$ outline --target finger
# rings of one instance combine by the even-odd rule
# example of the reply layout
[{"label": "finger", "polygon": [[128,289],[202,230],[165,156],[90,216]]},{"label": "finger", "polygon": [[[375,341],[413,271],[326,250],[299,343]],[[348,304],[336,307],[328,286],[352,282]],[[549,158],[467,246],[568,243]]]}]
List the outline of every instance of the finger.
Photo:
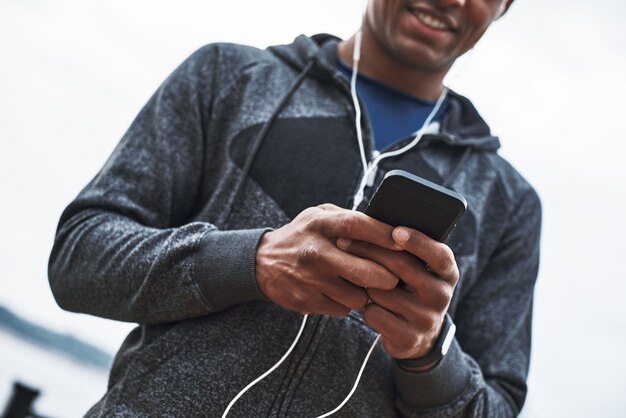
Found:
[{"label": "finger", "polygon": [[329,268],[339,276],[358,286],[365,288],[392,289],[398,284],[399,278],[394,274],[383,266],[373,261],[356,256],[346,252],[334,249],[339,254],[328,261]]},{"label": "finger", "polygon": [[336,302],[324,295],[323,296],[317,306],[319,309],[317,313],[319,314],[332,316],[335,317],[342,317],[347,316],[351,309],[348,307]]},{"label": "finger", "polygon": [[341,277],[355,285],[364,288],[372,287],[382,289],[390,289],[396,286],[398,282],[398,277],[382,266],[375,262],[355,256],[347,252],[342,251],[332,244],[326,241],[321,242],[316,242],[315,245],[305,245],[300,249],[299,262],[305,269],[311,269],[315,271],[322,271],[328,274]]},{"label": "finger", "polygon": [[[350,239],[342,237],[336,239],[336,245],[340,248],[344,250],[346,250],[351,246],[353,242],[362,243],[366,245],[375,245],[361,241],[355,241],[351,239]],[[405,251],[398,244],[394,244],[394,247],[391,249],[396,252],[396,253],[400,251]],[[382,247],[377,247],[380,248],[384,248]],[[384,249],[387,250],[387,248]]]},{"label": "finger", "polygon": [[446,312],[450,302],[451,297],[451,293],[445,288],[446,284],[442,281],[436,281],[443,285],[437,291],[437,295],[431,295],[427,297],[419,298],[411,291],[406,290],[399,287],[389,291],[383,291],[376,289],[369,289],[367,293],[372,302],[380,306],[402,318],[407,322],[412,324],[418,329],[425,331],[431,331],[438,326],[437,320],[443,312]]},{"label": "finger", "polygon": [[309,286],[303,286],[292,289],[283,306],[287,309],[304,314],[321,314],[339,317],[349,314],[350,308],[341,304],[336,302],[320,292],[316,289]]},{"label": "finger", "polygon": [[391,236],[394,227],[392,227],[360,212],[345,210],[340,211],[326,210],[326,216],[322,217],[318,222],[318,226],[321,232],[326,236],[339,238],[340,237],[368,242],[384,248],[392,249],[397,248],[397,245]]},{"label": "finger", "polygon": [[362,241],[349,240],[344,238],[338,238],[336,242],[337,247],[343,250],[360,257],[369,259],[383,265],[395,274],[400,276],[403,271],[410,271],[421,268],[421,270],[426,271],[421,260],[405,251],[391,250],[384,248]]},{"label": "finger", "polygon": [[362,258],[367,258],[380,264],[397,276],[411,288],[418,289],[432,287],[433,275],[425,269],[424,263],[414,255],[404,251],[398,251],[390,250],[359,241],[354,241],[342,239],[337,239],[337,246],[341,249]]},{"label": "finger", "polygon": [[452,250],[446,245],[437,241],[418,231],[404,227],[399,227],[394,229],[393,236],[394,241],[404,249],[425,262],[427,267],[427,270],[435,274],[440,278],[449,282],[455,285],[458,280],[458,268]]},{"label": "finger", "polygon": [[421,346],[427,343],[426,339],[419,333],[414,331],[411,326],[401,318],[391,312],[376,304],[370,304],[364,309],[363,316],[364,320],[367,325],[376,331],[381,334],[381,338],[383,347],[388,354],[396,358],[405,358],[418,355],[425,350]]},{"label": "finger", "polygon": [[355,310],[362,309],[366,304],[369,299],[366,290],[362,287],[357,286],[340,277],[319,277],[317,280],[317,286],[322,293],[332,300],[342,305]]},{"label": "finger", "polygon": [[342,253],[342,257],[330,263],[330,267],[335,271],[337,275],[362,288],[392,289],[398,285],[399,278],[384,267],[372,261],[368,260],[346,253]]}]

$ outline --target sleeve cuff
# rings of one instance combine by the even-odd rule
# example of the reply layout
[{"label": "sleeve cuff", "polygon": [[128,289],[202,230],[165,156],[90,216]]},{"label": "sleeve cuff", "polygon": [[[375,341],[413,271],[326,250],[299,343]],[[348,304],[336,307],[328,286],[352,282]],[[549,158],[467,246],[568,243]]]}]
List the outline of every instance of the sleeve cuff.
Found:
[{"label": "sleeve cuff", "polygon": [[262,235],[271,229],[263,229],[239,230],[227,231],[211,230],[204,234],[199,244],[194,263],[193,277],[208,303],[211,311],[218,311],[227,307],[247,302],[266,299],[258,287],[255,274],[256,260],[256,250]]},{"label": "sleeve cuff", "polygon": [[413,409],[427,409],[445,405],[451,402],[461,395],[470,380],[471,372],[465,360],[463,353],[455,338],[447,354],[434,368],[424,372],[411,372],[401,369],[395,361],[393,371],[397,392],[403,402]]}]

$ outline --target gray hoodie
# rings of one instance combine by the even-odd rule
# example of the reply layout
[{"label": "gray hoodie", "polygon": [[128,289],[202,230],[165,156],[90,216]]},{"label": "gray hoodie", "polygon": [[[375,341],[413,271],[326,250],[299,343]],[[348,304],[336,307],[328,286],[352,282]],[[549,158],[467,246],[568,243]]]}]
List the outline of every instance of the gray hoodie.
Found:
[{"label": "gray hoodie", "polygon": [[[301,315],[281,309],[264,298],[255,282],[255,253],[260,237],[270,228],[281,227],[305,208],[327,202],[349,208],[362,171],[354,125],[354,112],[348,85],[335,68],[336,38],[321,34],[312,38],[301,36],[294,43],[261,50],[241,45],[213,44],[199,49],[168,77],[141,111],[102,169],[62,214],[49,264],[49,281],[57,302],[64,309],[140,324],[127,336],[112,366],[108,391],[86,416],[150,416],[219,417],[230,401],[243,387],[274,364],[289,347],[300,325]],[[515,416],[525,400],[530,347],[533,291],[538,266],[540,203],[532,187],[496,153],[499,143],[468,100],[453,92],[438,133],[426,135],[417,148],[381,163],[374,186],[366,190],[364,206],[385,172],[399,167],[464,194],[470,207],[447,243],[453,248],[461,275],[449,311],[457,326],[457,335],[449,352],[437,366],[425,373],[403,372],[379,346],[374,351],[355,394],[336,417],[390,417]],[[294,352],[281,367],[240,399],[231,412],[232,417],[314,417],[333,409],[349,391],[375,333],[366,326],[357,311],[343,318],[312,316]],[[371,131],[366,114],[363,125],[368,156],[372,153]],[[404,145],[410,137],[391,147]]]}]

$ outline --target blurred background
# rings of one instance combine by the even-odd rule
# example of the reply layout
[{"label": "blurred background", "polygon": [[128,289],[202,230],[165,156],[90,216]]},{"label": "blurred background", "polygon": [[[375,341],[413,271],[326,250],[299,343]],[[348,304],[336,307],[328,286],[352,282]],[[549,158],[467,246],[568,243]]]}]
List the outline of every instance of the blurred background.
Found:
[{"label": "blurred background", "polygon": [[[0,412],[11,394],[15,380],[41,391],[34,410],[49,417],[81,416],[105,392],[108,368],[113,355],[132,325],[62,311],[56,306],[47,284],[47,260],[59,216],[65,206],[97,172],[144,103],[170,72],[189,54],[206,43],[225,41],[259,46],[289,42],[300,33],[328,32],[346,38],[358,28],[363,1],[242,0],[234,2],[139,0],[0,0],[0,347]],[[450,87],[471,98],[503,143],[502,152],[538,190],[545,207],[541,269],[536,291],[533,353],[525,417],[626,417],[626,331],[626,274],[621,260],[624,255],[626,183],[623,113],[626,109],[626,3],[620,0],[517,0],[508,14],[493,26],[478,46],[459,62],[447,81]]]}]

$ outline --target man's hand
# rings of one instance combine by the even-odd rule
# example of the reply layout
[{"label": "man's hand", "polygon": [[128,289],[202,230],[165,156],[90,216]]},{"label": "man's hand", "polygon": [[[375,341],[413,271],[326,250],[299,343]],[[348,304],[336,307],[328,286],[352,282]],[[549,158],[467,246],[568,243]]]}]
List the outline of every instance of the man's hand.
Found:
[{"label": "man's hand", "polygon": [[368,289],[368,294],[372,302],[363,311],[364,321],[372,328],[381,334],[381,341],[386,352],[393,357],[400,359],[421,357],[429,353],[438,336],[458,279],[459,273],[452,250],[447,246],[432,239],[420,232],[408,228],[400,227],[393,230],[393,239],[405,252],[393,251],[367,243],[347,240],[342,238],[337,241],[337,246],[354,255],[375,261],[396,275],[404,282],[392,289]]},{"label": "man's hand", "polygon": [[256,276],[259,287],[263,294],[275,303],[287,309],[303,313],[325,314],[335,316],[345,316],[350,310],[363,308],[369,299],[365,289],[391,290],[398,284],[398,276],[377,262],[339,249],[335,243],[340,236],[345,239],[368,243],[380,249],[388,251],[388,258],[393,254],[400,254],[399,248],[392,238],[393,228],[361,213],[326,204],[304,210],[293,221],[277,230],[266,233],[262,238],[256,253]]}]

